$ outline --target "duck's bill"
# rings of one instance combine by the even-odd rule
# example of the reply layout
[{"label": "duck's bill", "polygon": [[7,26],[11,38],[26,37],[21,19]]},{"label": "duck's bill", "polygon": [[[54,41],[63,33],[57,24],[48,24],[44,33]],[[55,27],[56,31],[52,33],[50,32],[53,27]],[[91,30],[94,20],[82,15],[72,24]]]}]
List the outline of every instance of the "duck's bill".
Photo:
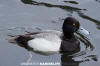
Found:
[{"label": "duck's bill", "polygon": [[82,27],[81,26],[77,32],[78,33],[82,35],[86,38],[88,38],[89,34],[91,33]]}]

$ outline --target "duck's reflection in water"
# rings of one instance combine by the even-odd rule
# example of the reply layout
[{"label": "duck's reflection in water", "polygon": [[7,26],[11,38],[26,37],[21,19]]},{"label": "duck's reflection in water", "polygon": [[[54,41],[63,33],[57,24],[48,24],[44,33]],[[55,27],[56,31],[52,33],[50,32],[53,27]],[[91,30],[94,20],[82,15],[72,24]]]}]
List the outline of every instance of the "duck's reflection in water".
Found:
[{"label": "duck's reflection in water", "polygon": [[63,51],[60,53],[62,53],[61,58],[61,66],[79,66],[80,61],[76,61],[72,58],[74,58],[74,54],[78,55],[77,56],[81,55],[79,54],[80,55],[76,54],[80,52],[80,47],[75,50],[71,52],[67,52]]},{"label": "duck's reflection in water", "polygon": [[79,66],[79,61],[74,61],[72,58],[72,56],[69,56],[65,54],[61,55],[61,66]]}]

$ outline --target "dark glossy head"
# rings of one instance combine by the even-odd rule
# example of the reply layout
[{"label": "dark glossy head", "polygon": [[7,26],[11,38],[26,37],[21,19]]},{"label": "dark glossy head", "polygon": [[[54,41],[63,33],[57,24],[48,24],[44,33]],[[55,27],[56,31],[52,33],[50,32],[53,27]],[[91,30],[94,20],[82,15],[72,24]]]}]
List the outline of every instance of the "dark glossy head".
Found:
[{"label": "dark glossy head", "polygon": [[64,21],[62,29],[65,37],[69,39],[73,37],[72,36],[74,35],[74,31],[75,33],[79,28],[80,26],[79,21],[72,17],[67,17]]}]

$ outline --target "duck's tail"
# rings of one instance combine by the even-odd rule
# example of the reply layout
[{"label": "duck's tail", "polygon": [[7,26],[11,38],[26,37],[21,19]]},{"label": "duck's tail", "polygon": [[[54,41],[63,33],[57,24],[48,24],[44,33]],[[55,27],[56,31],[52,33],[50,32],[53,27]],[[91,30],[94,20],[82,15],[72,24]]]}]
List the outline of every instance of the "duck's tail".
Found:
[{"label": "duck's tail", "polygon": [[32,39],[34,39],[29,36],[19,35],[18,36],[12,37],[7,40],[11,43],[15,43],[22,47],[23,47],[29,50],[30,48],[28,45],[28,41]]},{"label": "duck's tail", "polygon": [[14,40],[18,38],[18,36],[14,37],[12,37],[8,38],[8,42],[13,43],[18,43],[16,42],[18,41]]},{"label": "duck's tail", "polygon": [[26,42],[32,39],[30,36],[18,35],[19,36],[11,37],[7,40],[11,43],[22,43],[20,44],[28,43]]}]

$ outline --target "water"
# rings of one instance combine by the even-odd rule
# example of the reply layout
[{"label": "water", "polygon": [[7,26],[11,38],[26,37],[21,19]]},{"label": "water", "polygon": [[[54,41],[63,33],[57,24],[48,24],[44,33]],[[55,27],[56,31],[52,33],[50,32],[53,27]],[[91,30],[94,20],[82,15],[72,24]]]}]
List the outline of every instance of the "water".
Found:
[{"label": "water", "polygon": [[[10,0],[8,1],[4,0],[0,0],[0,37],[0,66],[21,66],[22,63],[27,62],[27,60],[31,59],[30,62],[37,63],[37,66],[39,66],[38,63],[48,62],[48,63],[52,62],[56,62],[61,63],[62,66],[64,66],[65,63],[68,66],[72,64],[74,66],[99,66],[100,64],[100,59],[99,61],[100,53],[99,49],[100,45],[99,43],[100,41],[100,18],[99,14],[100,10],[100,1],[98,0],[76,0],[54,0]],[[61,27],[63,22],[64,17],[65,18],[69,16],[72,16],[76,18],[80,21],[81,25],[91,33],[89,37],[90,37],[90,40],[85,40],[82,36],[79,38],[81,42],[81,50],[80,52],[69,56],[57,54],[49,56],[45,56],[34,53],[32,53],[32,58],[29,58],[29,52],[25,49],[14,44],[9,43],[7,39],[9,38],[9,35],[14,35],[25,34],[27,30],[29,32],[43,30],[49,29],[53,29],[61,31]],[[59,63],[58,66],[60,66]]]}]

